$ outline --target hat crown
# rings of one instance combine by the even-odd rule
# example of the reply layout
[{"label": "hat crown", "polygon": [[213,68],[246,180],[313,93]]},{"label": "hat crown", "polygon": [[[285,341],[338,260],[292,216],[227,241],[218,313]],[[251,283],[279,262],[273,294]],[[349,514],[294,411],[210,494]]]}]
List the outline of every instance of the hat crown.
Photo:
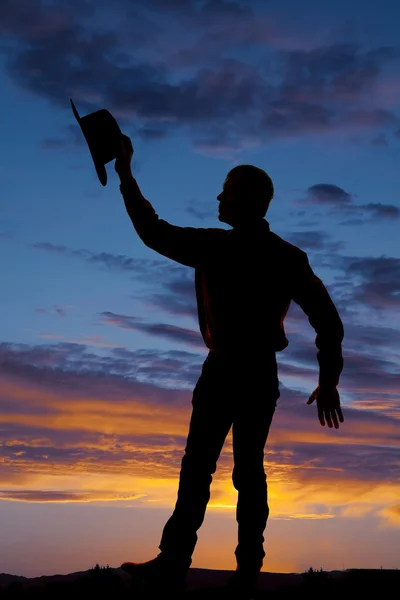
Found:
[{"label": "hat crown", "polygon": [[97,173],[102,184],[106,186],[107,176],[104,165],[116,158],[120,145],[122,133],[116,120],[107,109],[101,109],[91,113],[83,117],[80,117],[71,99],[71,103],[74,114],[80,126],[87,143],[94,162]]}]

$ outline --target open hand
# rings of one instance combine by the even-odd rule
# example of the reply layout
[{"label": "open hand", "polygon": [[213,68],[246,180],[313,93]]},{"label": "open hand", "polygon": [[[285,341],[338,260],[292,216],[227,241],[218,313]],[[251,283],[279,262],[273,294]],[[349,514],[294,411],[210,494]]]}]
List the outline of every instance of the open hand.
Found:
[{"label": "open hand", "polygon": [[121,139],[121,145],[118,153],[116,159],[114,168],[118,175],[122,177],[131,175],[131,160],[134,152],[131,140],[127,135],[122,134]]},{"label": "open hand", "polygon": [[339,420],[342,424],[344,420],[340,405],[340,398],[339,393],[336,387],[321,388],[319,385],[313,392],[306,404],[312,404],[315,399],[317,403],[318,417],[321,425],[325,426],[325,420],[329,428],[335,427],[337,430],[339,427]]}]

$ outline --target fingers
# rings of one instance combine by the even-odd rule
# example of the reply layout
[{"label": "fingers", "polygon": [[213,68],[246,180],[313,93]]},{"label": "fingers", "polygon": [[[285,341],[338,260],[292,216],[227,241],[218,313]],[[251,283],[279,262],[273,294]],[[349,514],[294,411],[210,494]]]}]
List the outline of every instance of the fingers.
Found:
[{"label": "fingers", "polygon": [[325,410],[324,413],[325,420],[329,428],[332,428],[333,426],[331,416],[331,414],[329,410]]},{"label": "fingers", "polygon": [[[313,403],[317,399],[317,406],[318,418],[321,426],[325,426],[326,423],[329,428],[339,429],[339,422],[343,424],[344,419],[340,405],[340,400],[337,400],[337,402],[327,401],[326,398],[319,396],[318,391],[319,393],[318,387],[310,396],[307,402],[308,405]],[[326,407],[326,404],[331,405],[331,409]],[[339,404],[332,408],[335,404]]]},{"label": "fingers", "polygon": [[[325,425],[325,420],[329,428],[335,427],[334,428],[339,430],[339,421],[344,423],[344,419],[340,408],[336,409],[330,410],[325,410],[319,409],[318,414],[321,425]],[[320,418],[322,414],[322,419]]]},{"label": "fingers", "polygon": [[121,143],[124,149],[130,153],[133,153],[133,149],[132,142],[129,136],[122,134],[121,139]]},{"label": "fingers", "polygon": [[120,144],[117,153],[117,160],[122,158],[123,157],[125,152],[125,148],[123,136],[121,136],[120,140]]},{"label": "fingers", "polygon": [[314,390],[312,394],[310,396],[307,402],[308,405],[312,404],[316,398],[316,390]]},{"label": "fingers", "polygon": [[328,425],[329,429],[333,429],[331,428],[333,427],[331,414],[329,410],[325,410],[324,413],[325,420],[327,425]]},{"label": "fingers", "polygon": [[336,411],[332,411],[331,415],[332,417],[333,424],[335,428],[336,429],[340,428],[339,427],[338,419],[337,418]]}]

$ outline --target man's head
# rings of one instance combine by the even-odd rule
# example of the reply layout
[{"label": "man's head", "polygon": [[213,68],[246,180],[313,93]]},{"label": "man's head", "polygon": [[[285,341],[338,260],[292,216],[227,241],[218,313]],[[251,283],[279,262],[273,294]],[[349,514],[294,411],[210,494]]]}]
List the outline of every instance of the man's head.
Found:
[{"label": "man's head", "polygon": [[259,220],[264,217],[267,211],[274,194],[274,189],[272,181],[267,173],[263,170],[257,167],[250,165],[240,165],[235,167],[228,173],[223,186],[223,191],[216,197],[220,203],[218,217],[220,221],[227,223],[233,227]]}]

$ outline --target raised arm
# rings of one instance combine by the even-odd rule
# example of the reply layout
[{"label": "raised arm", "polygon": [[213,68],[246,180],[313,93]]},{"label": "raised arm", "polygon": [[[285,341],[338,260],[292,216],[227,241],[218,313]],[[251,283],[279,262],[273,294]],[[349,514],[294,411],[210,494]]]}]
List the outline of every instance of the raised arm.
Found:
[{"label": "raised arm", "polygon": [[211,251],[214,243],[223,229],[207,229],[175,226],[159,218],[150,202],[144,198],[136,181],[131,172],[130,164],[133,151],[130,139],[123,135],[121,154],[116,161],[115,168],[120,178],[120,190],[124,200],[127,212],[138,235],[146,245],[161,254],[186,266],[196,267],[201,259],[205,258],[206,253]]}]

